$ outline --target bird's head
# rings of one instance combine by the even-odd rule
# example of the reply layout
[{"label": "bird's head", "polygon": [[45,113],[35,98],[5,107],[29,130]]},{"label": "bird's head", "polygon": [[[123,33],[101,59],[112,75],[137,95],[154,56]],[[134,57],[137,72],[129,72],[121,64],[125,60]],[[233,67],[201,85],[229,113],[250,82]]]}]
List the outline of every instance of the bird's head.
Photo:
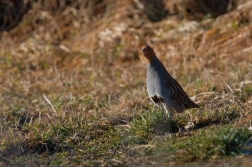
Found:
[{"label": "bird's head", "polygon": [[142,48],[142,53],[145,58],[148,62],[150,64],[153,60],[155,56],[154,50],[149,46],[147,45]]}]

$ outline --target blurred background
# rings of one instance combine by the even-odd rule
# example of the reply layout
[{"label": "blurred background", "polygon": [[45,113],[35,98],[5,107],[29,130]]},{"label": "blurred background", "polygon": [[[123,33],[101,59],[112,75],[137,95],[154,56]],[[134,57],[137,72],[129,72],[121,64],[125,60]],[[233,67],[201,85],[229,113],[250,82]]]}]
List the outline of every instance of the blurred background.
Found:
[{"label": "blurred background", "polygon": [[[158,43],[159,51],[165,50],[170,52],[181,51],[178,48],[186,46],[185,51],[193,52],[193,54],[201,53],[210,48],[214,53],[213,48],[218,40],[226,37],[230,34],[235,33],[231,30],[243,28],[249,25],[251,17],[250,9],[251,5],[249,0],[239,0],[235,1],[231,0],[180,0],[176,1],[172,0],[162,0],[158,1],[146,0],[126,0],[122,2],[118,2],[113,0],[97,0],[93,1],[81,0],[54,0],[50,1],[36,0],[2,0],[0,3],[0,23],[1,39],[8,38],[14,42],[23,42],[32,35],[41,40],[56,46],[63,44],[71,51],[81,51],[89,54],[98,53],[106,48],[107,52],[115,47],[120,47],[120,56],[124,59],[137,57],[139,46],[148,43],[154,45]],[[233,53],[232,48],[225,49],[229,52]],[[169,47],[176,47],[171,51]],[[223,50],[219,52],[228,53]],[[231,39],[226,39],[223,43]],[[129,51],[125,57],[127,49]],[[247,46],[241,46],[243,49]]]},{"label": "blurred background", "polygon": [[[14,71],[31,75],[30,79],[35,77],[54,77],[55,69],[60,69],[64,74],[59,81],[75,89],[74,80],[82,80],[81,85],[88,85],[90,78],[83,84],[83,75],[97,75],[91,72],[94,68],[104,72],[104,78],[113,78],[113,76],[106,76],[105,67],[108,73],[118,70],[118,73],[129,73],[133,75],[137,70],[139,80],[144,80],[145,72],[140,51],[142,45],[147,44],[151,45],[170,72],[176,77],[181,78],[182,85],[193,80],[202,83],[214,90],[223,86],[216,81],[223,82],[234,79],[239,80],[240,75],[244,76],[249,70],[245,69],[251,61],[251,37],[252,1],[248,0],[172,0],[155,1],[149,0],[126,0],[122,1],[108,0],[53,0],[49,1],[37,0],[0,0],[0,27],[1,53],[2,79],[1,83],[5,85],[9,75]],[[32,87],[36,87],[34,91],[38,88],[46,92],[55,85],[53,81],[49,87],[37,84],[26,89],[28,95]],[[245,72],[235,77],[229,74],[234,69]],[[129,84],[125,81],[118,81],[115,85],[122,85]],[[207,91],[202,88],[195,88],[194,92]],[[61,91],[59,86],[54,91]],[[48,79],[40,78],[47,83]],[[102,83],[108,85],[106,79]],[[13,80],[20,77],[16,75]],[[184,77],[189,77],[186,82]]]},{"label": "blurred background", "polygon": [[[238,137],[242,142],[251,135],[239,129],[235,132],[224,125],[231,124],[236,128],[248,129],[251,125],[252,83],[252,0],[93,0],[0,0],[0,139],[0,150],[4,158],[5,164],[10,164],[12,159],[17,160],[17,164],[25,163],[30,157],[20,161],[11,157],[28,153],[49,154],[62,151],[62,162],[68,161],[72,163],[71,155],[75,155],[80,158],[78,162],[101,160],[109,164],[118,155],[122,155],[119,164],[127,164],[129,159],[135,161],[135,155],[130,153],[146,145],[157,155],[157,161],[167,158],[164,162],[170,163],[173,155],[178,161],[189,162],[197,160],[204,160],[234,154],[229,150]],[[141,47],[146,44],[151,45],[169,72],[181,85],[192,99],[202,107],[199,111],[193,110],[180,115],[175,120],[174,126],[183,128],[189,120],[196,125],[192,131],[173,140],[155,133],[166,125],[159,126],[165,117],[157,115],[147,95],[145,82],[146,74],[145,62],[141,55]],[[139,164],[149,163],[151,158],[146,161],[140,152]],[[192,145],[190,136],[197,138],[197,135],[201,137]],[[215,137],[222,144],[213,146]],[[145,124],[149,117],[155,123]],[[232,140],[228,140],[230,135],[235,134]],[[146,150],[146,155],[150,155],[150,151]],[[165,148],[161,142],[167,143]],[[214,134],[224,134],[216,137]],[[172,147],[175,152],[169,152]],[[206,134],[200,135],[201,130]],[[205,141],[210,143],[208,147]],[[108,162],[109,157],[113,159]]]}]

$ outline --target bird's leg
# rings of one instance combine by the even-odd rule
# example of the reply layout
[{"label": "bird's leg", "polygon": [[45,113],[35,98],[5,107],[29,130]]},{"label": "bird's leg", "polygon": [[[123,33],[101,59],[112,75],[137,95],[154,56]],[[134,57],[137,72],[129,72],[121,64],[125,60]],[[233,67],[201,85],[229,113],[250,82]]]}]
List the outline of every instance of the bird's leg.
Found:
[{"label": "bird's leg", "polygon": [[154,105],[153,105],[152,110],[152,112],[157,105],[153,100],[151,97],[150,98]]},{"label": "bird's leg", "polygon": [[164,103],[162,103],[163,107],[165,111],[168,116],[168,120],[169,118],[168,123],[168,133],[172,134],[172,124],[173,112],[172,108],[168,106]]},{"label": "bird's leg", "polygon": [[152,108],[152,110],[153,112],[156,106],[155,102]]},{"label": "bird's leg", "polygon": [[164,103],[162,103],[163,107],[164,108],[166,113],[168,116],[168,117],[172,119],[173,117],[173,108],[169,106],[168,106]]}]

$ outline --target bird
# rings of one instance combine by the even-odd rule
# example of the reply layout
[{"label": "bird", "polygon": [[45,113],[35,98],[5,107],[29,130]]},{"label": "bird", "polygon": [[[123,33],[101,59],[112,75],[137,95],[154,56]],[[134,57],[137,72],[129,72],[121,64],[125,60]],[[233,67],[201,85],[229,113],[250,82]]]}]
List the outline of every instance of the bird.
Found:
[{"label": "bird", "polygon": [[154,51],[149,45],[147,45],[142,48],[142,53],[147,62],[147,76],[146,80],[147,86],[147,91],[150,98],[154,103],[155,105],[162,106],[167,114],[168,114],[168,117],[172,118],[175,112],[176,113],[181,113],[185,110],[193,108],[199,108],[199,105],[193,102],[188,96],[181,86],[168,72],[165,67],[160,60],[159,60]]}]

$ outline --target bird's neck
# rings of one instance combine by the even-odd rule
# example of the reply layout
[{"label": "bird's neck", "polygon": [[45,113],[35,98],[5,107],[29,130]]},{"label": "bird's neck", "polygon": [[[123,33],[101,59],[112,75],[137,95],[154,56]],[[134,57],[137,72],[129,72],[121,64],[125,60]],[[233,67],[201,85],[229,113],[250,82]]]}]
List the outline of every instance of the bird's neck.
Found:
[{"label": "bird's neck", "polygon": [[148,59],[146,57],[147,61],[147,65],[161,64],[160,63],[162,64],[159,59],[158,59],[156,55],[154,55]]},{"label": "bird's neck", "polygon": [[168,72],[165,67],[159,59],[155,56],[151,62],[147,64],[147,68],[159,68],[159,70],[166,71],[167,74],[170,75]]},{"label": "bird's neck", "polygon": [[158,60],[158,59],[154,53],[153,55],[152,55],[145,57],[145,58],[147,62],[147,64],[151,65],[153,63]]}]

